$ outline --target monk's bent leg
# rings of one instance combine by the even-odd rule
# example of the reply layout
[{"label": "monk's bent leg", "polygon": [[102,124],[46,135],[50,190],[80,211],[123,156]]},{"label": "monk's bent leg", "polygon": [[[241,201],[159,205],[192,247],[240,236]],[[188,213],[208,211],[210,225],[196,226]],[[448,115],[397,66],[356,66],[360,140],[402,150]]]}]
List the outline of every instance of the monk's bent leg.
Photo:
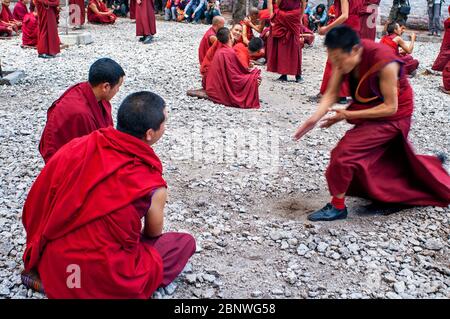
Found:
[{"label": "monk's bent leg", "polygon": [[160,287],[164,287],[170,284],[182,271],[186,265],[190,257],[195,253],[196,247],[195,240],[192,235],[185,233],[169,232],[153,239],[148,239],[144,240],[156,249],[162,258],[163,264],[163,280]]}]

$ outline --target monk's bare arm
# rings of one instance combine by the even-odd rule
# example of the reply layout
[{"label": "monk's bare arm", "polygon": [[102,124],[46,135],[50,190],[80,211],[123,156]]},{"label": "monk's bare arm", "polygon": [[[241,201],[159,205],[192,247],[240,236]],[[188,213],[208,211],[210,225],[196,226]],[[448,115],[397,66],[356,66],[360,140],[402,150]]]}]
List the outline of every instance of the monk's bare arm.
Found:
[{"label": "monk's bare arm", "polygon": [[102,14],[98,9],[96,5],[95,4],[92,4],[88,7],[96,14]]},{"label": "monk's bare arm", "polygon": [[298,140],[308,132],[315,127],[318,122],[325,116],[331,107],[335,104],[339,97],[339,91],[343,76],[338,71],[333,69],[332,75],[328,84],[327,90],[322,98],[321,98],[319,106],[316,112],[307,120],[299,127],[294,135],[294,139]]},{"label": "monk's bare arm", "polygon": [[158,188],[154,193],[151,200],[151,205],[145,217],[144,235],[148,237],[156,237],[162,234],[164,222],[164,208],[166,203],[167,197],[167,188]]},{"label": "monk's bare arm", "polygon": [[384,117],[392,115],[396,113],[398,108],[398,90],[397,86],[398,82],[398,74],[400,69],[400,65],[394,62],[389,64],[383,68],[380,72],[380,89],[385,102],[375,107],[364,110],[354,111],[343,111],[345,119],[364,119],[377,118]]},{"label": "monk's bare arm", "polygon": [[334,22],[327,26],[319,28],[319,34],[323,35],[333,28],[344,23],[347,20],[349,16],[349,4],[348,0],[338,0],[341,4],[341,14]]},{"label": "monk's bare arm", "polygon": [[215,36],[211,36],[209,39],[211,45],[212,45],[217,41],[217,37]]},{"label": "monk's bare arm", "polygon": [[415,40],[416,39],[416,35],[413,33],[411,36],[411,41],[409,45],[400,37],[399,36],[398,44],[403,51],[409,54],[410,54],[413,52]]}]

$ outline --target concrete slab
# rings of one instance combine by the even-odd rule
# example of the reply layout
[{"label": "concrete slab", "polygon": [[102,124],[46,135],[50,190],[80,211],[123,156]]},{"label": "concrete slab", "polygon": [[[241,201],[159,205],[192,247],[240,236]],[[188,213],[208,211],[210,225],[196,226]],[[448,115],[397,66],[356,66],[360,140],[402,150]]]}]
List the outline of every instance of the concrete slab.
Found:
[{"label": "concrete slab", "polygon": [[21,70],[7,71],[9,70],[3,70],[2,74],[3,76],[4,77],[0,78],[0,85],[12,85],[16,83],[21,79],[25,77],[25,72]]},{"label": "concrete slab", "polygon": [[59,35],[60,39],[63,44],[71,46],[74,45],[87,45],[94,42],[93,41],[91,34],[88,32],[71,32],[68,34],[61,34]]}]

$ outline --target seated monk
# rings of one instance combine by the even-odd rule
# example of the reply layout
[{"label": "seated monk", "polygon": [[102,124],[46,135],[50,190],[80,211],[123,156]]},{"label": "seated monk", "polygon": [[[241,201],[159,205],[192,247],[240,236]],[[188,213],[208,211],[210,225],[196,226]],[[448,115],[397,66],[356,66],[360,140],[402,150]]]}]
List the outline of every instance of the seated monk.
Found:
[{"label": "seated monk", "polygon": [[26,14],[23,19],[22,32],[22,45],[24,46],[35,47],[37,46],[38,38],[38,25],[37,14],[34,10],[33,12]]},{"label": "seated monk", "polygon": [[12,0],[2,0],[2,9],[0,12],[0,21],[7,25],[11,26],[13,30],[17,33],[21,28],[22,24],[23,23],[15,19],[12,13],[9,8],[11,1]]},{"label": "seated monk", "polygon": [[72,140],[58,151],[40,173],[30,190],[23,209],[22,221],[27,234],[26,248],[23,259],[26,272],[37,271],[41,279],[46,294],[49,298],[148,299],[157,288],[167,286],[179,275],[195,251],[195,239],[189,234],[172,232],[163,233],[164,209],[167,198],[167,185],[162,175],[163,169],[162,164],[152,147],[164,134],[167,117],[166,105],[163,99],[154,93],[144,91],[131,94],[120,105],[117,118],[117,129],[110,127],[97,130],[86,136]]},{"label": "seated monk", "polygon": [[108,58],[102,58],[93,63],[90,68],[88,82],[82,82],[71,87],[57,100],[50,107],[47,112],[47,121],[40,140],[39,150],[46,163],[61,147],[73,139],[79,137],[89,134],[98,129],[108,127],[113,125],[110,100],[115,96],[123,83],[125,74],[121,66],[114,61]]},{"label": "seated monk", "polygon": [[[412,58],[411,54],[414,48],[414,44],[416,37],[415,33],[411,33],[411,42],[408,46],[401,36],[403,30],[397,22],[392,22],[387,25],[387,34],[381,38],[380,43],[384,44],[390,47],[400,58],[404,63],[403,67],[405,71],[408,75],[414,75],[417,69],[419,64],[418,60]],[[400,54],[399,47],[403,49],[404,54]]]},{"label": "seated monk", "polygon": [[[11,37],[12,35],[13,30],[12,26],[1,21],[0,22],[0,36],[3,37]],[[0,9],[1,11],[1,6]]]},{"label": "seated monk", "polygon": [[264,52],[264,41],[258,37],[254,37],[249,43],[247,48],[243,43],[239,43],[233,46],[233,48],[239,60],[244,67],[248,69],[248,68],[252,67],[251,60],[259,59],[261,55],[261,52]]},{"label": "seated monk", "polygon": [[27,6],[30,2],[30,0],[19,0],[15,5],[13,11],[13,18],[18,21],[22,22],[24,18],[25,15],[29,13]]},{"label": "seated monk", "polygon": [[217,39],[216,35],[217,31],[225,25],[225,19],[221,16],[215,16],[212,21],[212,26],[207,30],[202,39],[200,43],[198,51],[199,63],[201,65],[206,54],[209,49],[214,43]]},{"label": "seated monk", "polygon": [[230,30],[233,38],[233,45],[235,45],[238,43],[243,43],[242,33],[243,29],[242,25],[238,23],[236,24],[234,24]]},{"label": "seated monk", "polygon": [[[438,56],[435,61],[432,67],[433,70],[438,71],[443,71],[444,68],[448,61],[450,61],[450,17],[445,20],[444,25],[444,34],[443,39]],[[448,8],[450,15],[450,5]]]},{"label": "seated monk", "polygon": [[244,18],[244,20],[240,22],[243,28],[242,37],[244,45],[248,45],[250,40],[254,37],[253,33],[253,29],[259,33],[263,31],[265,24],[264,25],[264,20],[260,20],[259,17],[259,11],[257,8],[253,7],[249,9],[249,14],[248,16]]},{"label": "seated monk", "polygon": [[256,69],[250,70],[244,67],[241,63],[232,47],[232,39],[230,30],[227,28],[222,28],[217,34],[217,38],[222,37],[219,41],[223,43],[228,40],[227,45],[216,52],[208,71],[206,82],[206,92],[210,99],[216,103],[239,108],[260,108],[258,88],[261,82],[260,70]]},{"label": "seated monk", "polygon": [[228,46],[228,41],[227,32],[223,29],[227,29],[225,28],[221,28],[217,33],[217,41],[215,41],[213,45],[208,51],[205,57],[204,58],[200,68],[200,72],[202,76],[202,85],[203,89],[206,89],[206,81],[209,69],[212,62],[217,51],[220,49]]},{"label": "seated monk", "polygon": [[102,0],[90,0],[87,12],[88,21],[91,23],[106,24],[114,24],[117,18],[115,14],[114,14],[111,9],[110,11]]}]

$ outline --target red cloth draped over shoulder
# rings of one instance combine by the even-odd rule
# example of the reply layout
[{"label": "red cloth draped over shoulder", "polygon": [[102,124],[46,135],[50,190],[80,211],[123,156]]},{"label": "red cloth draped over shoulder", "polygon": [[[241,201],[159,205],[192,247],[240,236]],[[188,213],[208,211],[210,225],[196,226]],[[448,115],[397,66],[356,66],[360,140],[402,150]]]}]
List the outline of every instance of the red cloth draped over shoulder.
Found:
[{"label": "red cloth draped over shoulder", "polygon": [[156,34],[157,30],[156,29],[156,19],[154,9],[154,0],[142,0],[141,4],[136,4],[136,36],[148,36]]},{"label": "red cloth draped over shoulder", "polygon": [[113,13],[110,13],[106,15],[97,14],[91,9],[91,5],[95,5],[99,12],[109,12],[109,10],[106,5],[106,4],[99,0],[90,0],[87,12],[88,20],[90,23],[109,24],[114,24],[117,18]]},{"label": "red cloth draped over shoulder", "polygon": [[445,89],[445,90],[450,91],[450,58],[446,65],[443,71],[443,75],[442,73],[443,79],[443,85]]},{"label": "red cloth draped over shoulder", "polygon": [[206,80],[209,69],[212,62],[214,58],[215,54],[219,49],[228,47],[219,41],[215,41],[215,42],[212,47],[208,50],[206,55],[204,58],[200,68],[200,72],[202,76],[202,85],[205,90],[206,87]]},{"label": "red cloth draped over shoulder", "polygon": [[42,54],[55,55],[60,52],[60,40],[58,34],[57,12],[57,8],[61,2],[58,0],[35,0],[38,17],[38,21],[39,31],[37,48],[38,54]]},{"label": "red cloth draped over shoulder", "polygon": [[14,19],[19,21],[23,21],[25,15],[29,13],[28,9],[25,4],[20,1],[18,1],[14,7],[13,12],[13,17]]},{"label": "red cloth draped over shoulder", "polygon": [[[51,298],[149,298],[162,281],[162,258],[155,249],[141,242],[141,216],[133,206],[134,202],[149,195],[153,190],[167,186],[162,176],[162,164],[153,149],[139,139],[118,131],[111,127],[96,131],[89,135],[72,141],[61,149],[44,168],[32,186],[25,203],[22,218],[23,224],[27,233],[27,241],[23,259],[27,271],[37,268],[39,272],[47,295]],[[69,287],[70,265],[76,265],[79,269],[80,287],[75,289]]]},{"label": "red cloth draped over shoulder", "polygon": [[258,80],[260,77],[260,70],[256,69],[250,70],[246,69],[239,61],[233,48],[226,47],[217,51],[209,69],[206,81],[206,92],[210,99],[214,102],[228,106],[242,108],[260,108],[258,85]]},{"label": "red cloth draped over shoulder", "polygon": [[399,35],[393,34],[391,35],[386,35],[381,38],[380,43],[385,45],[392,49],[395,54],[400,57],[400,59],[404,62],[404,66],[403,66],[406,73],[406,74],[410,75],[417,69],[419,65],[419,61],[415,59],[409,54],[400,54],[399,49],[399,44],[393,40]]},{"label": "red cloth draped over shoulder", "polygon": [[248,49],[249,48],[242,43],[240,43],[233,46],[233,48],[234,50],[238,58],[238,59],[244,67],[248,69],[250,65],[250,55]]},{"label": "red cloth draped over shoulder", "polygon": [[136,0],[130,0],[129,5],[130,19],[135,20],[136,18],[136,7],[137,5]]},{"label": "red cloth draped over shoulder", "polygon": [[62,96],[51,105],[47,112],[47,122],[42,134],[39,146],[39,150],[45,161],[46,162],[64,145],[76,137],[80,137],[89,134],[95,130],[113,125],[111,113],[111,104],[106,101],[98,102],[89,83],[83,82],[70,87]]},{"label": "red cloth draped over shoulder", "polygon": [[[444,67],[450,59],[450,18],[449,19],[448,17],[444,23],[444,27],[445,31],[443,39],[438,56],[435,61],[432,67],[432,69],[438,71],[442,71]],[[450,10],[450,5],[449,7],[449,12]]]},{"label": "red cloth draped over shoulder", "polygon": [[72,13],[71,20],[71,24],[74,25],[83,25],[85,22],[86,9],[85,8],[85,1],[83,0],[69,0],[69,4],[71,7],[78,6],[77,8],[71,8],[71,15]]},{"label": "red cloth draped over shoulder", "polygon": [[380,43],[386,45],[392,49],[395,54],[399,54],[398,43],[393,40],[399,35],[395,34],[391,34],[393,35],[387,35],[383,36],[380,40]]},{"label": "red cloth draped over shoulder", "polygon": [[376,23],[378,12],[378,7],[381,0],[362,0],[360,11],[360,37],[364,39],[369,39],[374,41],[376,37]]},{"label": "red cloth draped over shoulder", "polygon": [[36,46],[38,41],[38,22],[37,17],[33,12],[25,15],[23,19],[22,32],[22,44],[26,46]]},{"label": "red cloth draped over shoulder", "polygon": [[205,56],[212,45],[210,39],[212,36],[216,36],[216,30],[212,27],[210,27],[203,36],[198,49],[199,64],[201,65]]}]

